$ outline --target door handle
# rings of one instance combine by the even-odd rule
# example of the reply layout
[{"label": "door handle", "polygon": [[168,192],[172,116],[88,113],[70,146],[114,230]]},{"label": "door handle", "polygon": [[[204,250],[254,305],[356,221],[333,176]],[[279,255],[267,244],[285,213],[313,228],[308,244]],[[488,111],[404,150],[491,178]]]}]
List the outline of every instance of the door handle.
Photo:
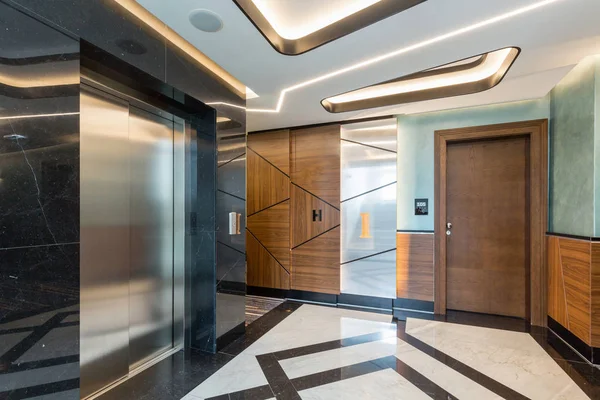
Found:
[{"label": "door handle", "polygon": [[241,222],[241,213],[231,212],[229,214],[229,235],[238,235],[242,232],[240,232]]},{"label": "door handle", "polygon": [[446,226],[447,228],[446,235],[449,236],[451,235],[452,223],[448,222],[447,222]]}]

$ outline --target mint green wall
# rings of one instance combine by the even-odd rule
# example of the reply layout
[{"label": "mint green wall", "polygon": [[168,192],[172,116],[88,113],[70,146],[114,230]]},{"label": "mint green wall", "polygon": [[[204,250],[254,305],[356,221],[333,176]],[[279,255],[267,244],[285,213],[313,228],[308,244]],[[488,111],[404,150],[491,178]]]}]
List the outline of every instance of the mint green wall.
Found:
[{"label": "mint green wall", "polygon": [[597,232],[598,223],[596,214],[600,213],[598,202],[600,198],[595,194],[599,189],[598,178],[600,149],[596,121],[599,116],[596,106],[596,84],[597,58],[587,58],[574,68],[551,92],[550,146],[549,227],[550,232],[589,236],[594,236]]},{"label": "mint green wall", "polygon": [[[434,131],[437,130],[548,118],[550,111],[550,100],[548,96],[543,99],[475,107],[420,114],[398,116],[398,189],[397,200],[398,204],[397,221],[397,229],[402,230],[434,230]],[[414,216],[414,198],[429,198],[429,216]]]}]

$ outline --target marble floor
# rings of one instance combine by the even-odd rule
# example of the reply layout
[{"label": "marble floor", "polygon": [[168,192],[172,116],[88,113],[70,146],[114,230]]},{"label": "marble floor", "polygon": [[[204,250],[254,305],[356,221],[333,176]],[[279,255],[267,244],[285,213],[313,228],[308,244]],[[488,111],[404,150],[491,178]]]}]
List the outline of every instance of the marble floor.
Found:
[{"label": "marble floor", "polygon": [[305,304],[289,310],[289,314],[271,327],[264,327],[265,332],[251,341],[235,343],[226,350],[233,358],[212,375],[184,396],[183,400],[220,399],[336,400],[349,399],[560,399],[565,400],[598,399],[600,384],[596,368],[585,363],[563,343],[546,330],[525,331],[508,323],[505,329],[490,328],[503,324],[476,323],[477,317],[448,322],[409,317],[398,320],[388,315]]}]

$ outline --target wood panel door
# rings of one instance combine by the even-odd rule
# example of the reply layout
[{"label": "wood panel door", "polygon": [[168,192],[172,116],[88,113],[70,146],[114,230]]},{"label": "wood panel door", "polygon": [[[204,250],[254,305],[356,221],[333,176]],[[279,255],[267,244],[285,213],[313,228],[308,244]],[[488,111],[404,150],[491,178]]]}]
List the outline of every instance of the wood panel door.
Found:
[{"label": "wood panel door", "polygon": [[529,258],[529,138],[524,136],[465,142],[449,143],[447,147],[446,208],[446,222],[451,224],[450,233],[446,238],[447,308],[450,309],[528,318]]},{"label": "wood panel door", "polygon": [[340,292],[340,125],[329,125],[291,131],[290,159],[291,195],[291,280],[290,285],[292,289],[324,293],[336,294]]}]

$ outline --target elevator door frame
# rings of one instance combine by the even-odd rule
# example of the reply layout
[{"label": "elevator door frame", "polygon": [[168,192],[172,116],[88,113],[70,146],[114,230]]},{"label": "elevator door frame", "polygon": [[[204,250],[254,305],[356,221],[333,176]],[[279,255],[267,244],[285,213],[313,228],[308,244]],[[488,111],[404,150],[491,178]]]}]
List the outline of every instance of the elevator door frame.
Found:
[{"label": "elevator door frame", "polygon": [[[164,352],[136,366],[129,363],[127,373],[122,377],[87,395],[86,398],[93,398],[119,384],[170,355],[184,348],[185,317],[185,284],[186,258],[185,254],[187,247],[185,238],[186,226],[186,208],[190,205],[186,204],[186,178],[185,169],[186,155],[190,145],[189,136],[189,122],[144,102],[111,88],[111,81],[90,71],[81,77],[81,91],[88,91],[109,101],[117,101],[127,107],[127,116],[129,120],[131,107],[137,108],[172,122],[173,128],[173,244],[173,270],[172,291],[173,295],[172,320],[172,347]],[[86,287],[82,285],[82,291]]]},{"label": "elevator door frame", "polygon": [[434,137],[435,215],[434,297],[434,314],[446,314],[447,301],[446,262],[446,232],[447,212],[446,208],[447,168],[447,145],[454,142],[523,136],[529,137],[530,149],[529,175],[530,179],[530,211],[529,216],[530,238],[530,289],[530,324],[538,326],[547,326],[547,272],[545,235],[547,228],[548,190],[548,119],[482,126],[435,131]]}]

